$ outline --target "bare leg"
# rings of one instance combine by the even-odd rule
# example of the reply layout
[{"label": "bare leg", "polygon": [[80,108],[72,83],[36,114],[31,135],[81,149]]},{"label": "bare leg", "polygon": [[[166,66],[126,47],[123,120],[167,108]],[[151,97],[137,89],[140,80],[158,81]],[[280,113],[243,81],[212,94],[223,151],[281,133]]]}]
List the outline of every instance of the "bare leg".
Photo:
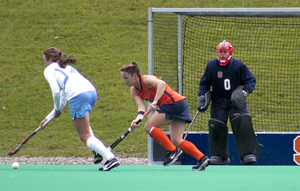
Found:
[{"label": "bare leg", "polygon": [[185,128],[185,122],[183,121],[171,121],[173,122],[169,123],[170,135],[172,141],[176,147],[180,147],[178,146],[182,143],[183,139],[183,135]]},{"label": "bare leg", "polygon": [[110,160],[114,158],[115,156],[97,137],[93,136],[92,135],[89,127],[90,127],[89,113],[85,117],[81,118],[75,118],[73,121],[75,127],[78,133],[81,140],[85,143],[86,143],[89,148],[97,153],[98,153],[108,160]]},{"label": "bare leg", "polygon": [[149,134],[152,127],[156,127],[159,128],[164,125],[166,125],[172,121],[170,120],[168,120],[165,115],[164,113],[158,113],[157,111],[153,113],[153,114],[146,123],[144,128],[147,133]]},{"label": "bare leg", "polygon": [[78,133],[81,140],[85,143],[86,143],[88,139],[92,136],[90,132],[89,126],[90,126],[89,114],[88,113],[85,117],[81,118],[75,118],[73,121],[73,123]]}]

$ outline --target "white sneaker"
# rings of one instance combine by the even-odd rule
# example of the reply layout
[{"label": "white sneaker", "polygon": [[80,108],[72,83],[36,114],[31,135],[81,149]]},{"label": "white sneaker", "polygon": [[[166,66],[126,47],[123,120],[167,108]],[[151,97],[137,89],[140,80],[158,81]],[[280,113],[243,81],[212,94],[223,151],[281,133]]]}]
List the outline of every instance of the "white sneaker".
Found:
[{"label": "white sneaker", "polygon": [[114,157],[114,158],[110,160],[105,162],[103,166],[104,167],[99,168],[99,171],[108,171],[120,165],[120,163],[116,157]]}]

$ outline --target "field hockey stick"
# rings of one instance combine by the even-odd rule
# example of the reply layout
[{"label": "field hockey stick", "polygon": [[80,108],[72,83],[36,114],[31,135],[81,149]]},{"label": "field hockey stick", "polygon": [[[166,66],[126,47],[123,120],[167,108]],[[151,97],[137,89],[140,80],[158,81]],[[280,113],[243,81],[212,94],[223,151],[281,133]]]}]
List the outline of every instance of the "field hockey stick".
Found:
[{"label": "field hockey stick", "polygon": [[[132,127],[129,127],[127,131],[123,134],[110,146],[107,148],[110,150],[114,149],[129,133],[133,131]],[[151,112],[146,111],[143,115],[136,123],[137,125]]]},{"label": "field hockey stick", "polygon": [[191,127],[199,113],[199,112],[198,110],[192,121],[190,125],[189,126],[188,131],[187,129],[186,133],[184,137],[184,141],[185,140]]},{"label": "field hockey stick", "polygon": [[[25,143],[31,139],[37,132],[41,130],[41,129],[40,125],[36,130],[23,141],[14,151],[11,151],[7,154],[10,156],[14,155],[15,154],[23,147]],[[43,126],[44,127],[48,125],[48,123],[54,119],[54,117],[51,118],[44,123]]]}]

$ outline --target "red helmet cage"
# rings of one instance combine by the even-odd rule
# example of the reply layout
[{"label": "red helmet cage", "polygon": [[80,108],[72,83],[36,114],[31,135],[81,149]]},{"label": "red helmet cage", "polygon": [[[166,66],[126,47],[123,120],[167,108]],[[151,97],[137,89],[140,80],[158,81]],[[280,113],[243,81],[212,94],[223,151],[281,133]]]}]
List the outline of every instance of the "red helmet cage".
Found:
[{"label": "red helmet cage", "polygon": [[[230,43],[225,40],[218,45],[216,50],[219,62],[220,65],[222,66],[226,66],[232,58],[234,50],[233,46],[230,44],[232,43]],[[218,55],[219,50],[225,50],[229,51],[229,56],[225,58],[220,58]]]}]

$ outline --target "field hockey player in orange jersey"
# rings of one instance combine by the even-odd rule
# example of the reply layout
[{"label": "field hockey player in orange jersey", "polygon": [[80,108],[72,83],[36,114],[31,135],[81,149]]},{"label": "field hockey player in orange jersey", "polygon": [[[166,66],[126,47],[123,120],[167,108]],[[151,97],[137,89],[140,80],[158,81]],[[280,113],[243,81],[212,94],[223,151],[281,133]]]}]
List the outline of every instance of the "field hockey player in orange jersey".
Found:
[{"label": "field hockey player in orange jersey", "polygon": [[[137,104],[138,110],[136,119],[132,121],[131,126],[134,130],[139,124],[135,124],[146,111],[154,111],[158,105],[159,107],[152,115],[145,124],[144,129],[154,140],[160,144],[167,150],[167,154],[163,163],[164,167],[173,164],[183,152],[192,156],[198,161],[196,166],[192,167],[192,170],[199,171],[203,171],[210,163],[210,159],[200,151],[197,148],[193,143],[183,139],[183,136],[185,128],[185,123],[190,123],[191,119],[187,103],[184,96],[182,96],[175,91],[171,89],[167,83],[153,75],[141,75],[137,62],[133,62],[120,68],[122,78],[128,87],[131,87],[131,94]],[[170,135],[171,141],[168,137],[160,128],[165,125],[169,125]],[[144,102],[144,100],[152,103],[147,108]]]}]

